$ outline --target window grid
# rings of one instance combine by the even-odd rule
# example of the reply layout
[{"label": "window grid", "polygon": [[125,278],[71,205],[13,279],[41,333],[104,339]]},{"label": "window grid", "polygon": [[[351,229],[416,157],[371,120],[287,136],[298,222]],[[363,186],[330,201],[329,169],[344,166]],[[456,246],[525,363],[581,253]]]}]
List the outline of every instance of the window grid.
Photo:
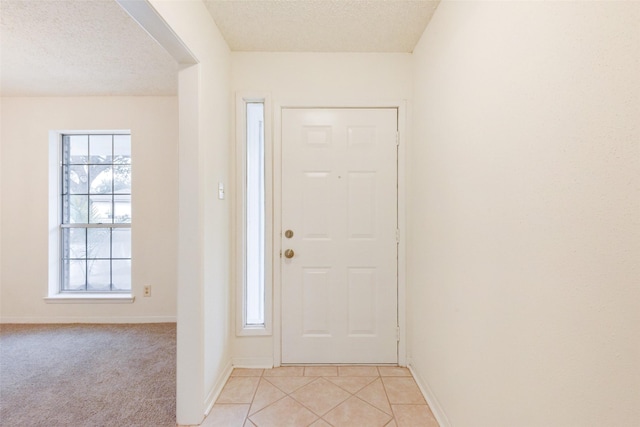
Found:
[{"label": "window grid", "polygon": [[[130,203],[131,199],[130,182],[131,171],[130,146],[130,134],[74,134],[62,136],[62,147],[61,178],[62,182],[61,239],[61,273],[60,292],[129,292],[131,287],[130,261],[130,230],[122,243],[128,256],[114,256],[114,233],[131,228]],[[92,283],[91,273],[96,263],[100,264],[108,261],[108,283],[90,290]],[[71,253],[73,230],[84,230],[83,243],[80,255]],[[114,263],[124,262],[125,280],[120,283],[114,283]],[[72,283],[72,264],[82,265],[82,286]],[[81,152],[78,159],[73,156],[72,139],[84,141],[86,154]],[[125,138],[124,156],[116,152],[116,138]],[[103,203],[108,200],[107,216],[98,213],[98,202]],[[124,208],[125,215],[117,215],[117,198],[130,208]],[[99,139],[103,145],[108,137],[109,151],[100,153],[97,148],[100,144]],[[80,216],[72,214],[72,200],[80,204]],[[106,241],[100,242],[99,230],[105,230]],[[90,249],[104,252],[105,243],[109,253],[91,254]],[[91,187],[99,177],[100,188],[95,190]],[[91,240],[98,233],[98,248],[92,247],[96,244]],[[75,189],[70,188],[73,186],[72,172],[76,174]],[[104,183],[105,177],[100,178],[106,172],[108,183]],[[120,181],[120,188],[116,188],[118,177]],[[116,170],[123,176],[117,177]]]}]

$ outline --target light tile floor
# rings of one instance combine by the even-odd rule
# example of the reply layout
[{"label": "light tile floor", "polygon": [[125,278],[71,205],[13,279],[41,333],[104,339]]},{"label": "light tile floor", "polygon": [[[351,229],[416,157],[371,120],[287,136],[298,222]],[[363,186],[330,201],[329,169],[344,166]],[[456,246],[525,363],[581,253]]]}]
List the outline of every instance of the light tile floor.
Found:
[{"label": "light tile floor", "polygon": [[201,426],[207,427],[323,427],[439,427],[408,369],[399,367],[369,366],[316,366],[312,367],[283,367],[271,369],[235,369],[222,391],[212,410]]}]

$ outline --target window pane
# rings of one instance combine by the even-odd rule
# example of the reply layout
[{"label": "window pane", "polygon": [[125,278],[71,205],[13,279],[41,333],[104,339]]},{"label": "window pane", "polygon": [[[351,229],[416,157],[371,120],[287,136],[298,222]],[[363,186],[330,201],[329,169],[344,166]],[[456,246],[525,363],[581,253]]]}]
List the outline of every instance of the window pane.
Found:
[{"label": "window pane", "polygon": [[112,195],[90,195],[90,210],[89,223],[112,223]]},{"label": "window pane", "polygon": [[112,171],[111,166],[90,166],[90,194],[104,194],[111,193],[113,188],[112,185]]},{"label": "window pane", "polygon": [[65,205],[67,215],[64,221],[70,223],[87,223],[89,219],[89,200],[87,195],[70,195],[64,197],[65,199],[63,202]]},{"label": "window pane", "polygon": [[112,260],[113,284],[113,291],[131,291],[131,260]]},{"label": "window pane", "polygon": [[114,157],[113,164],[131,164],[131,148],[130,144],[131,136],[129,135],[114,135]]},{"label": "window pane", "polygon": [[87,166],[78,165],[63,166],[63,183],[62,194],[88,194]]},{"label": "window pane", "polygon": [[131,223],[131,195],[114,195],[114,223]]},{"label": "window pane", "polygon": [[68,139],[68,144],[69,144],[67,152],[70,157],[63,156],[63,162],[71,164],[83,164],[87,163],[88,157],[88,135],[68,135],[63,138]]},{"label": "window pane", "polygon": [[63,279],[62,290],[74,291],[81,290],[85,290],[85,268],[86,260],[65,260],[63,263]]},{"label": "window pane", "polygon": [[88,268],[87,283],[87,289],[91,291],[110,291],[111,275],[111,260],[88,260],[87,263]]},{"label": "window pane", "polygon": [[246,211],[245,236],[245,275],[246,315],[245,324],[250,325],[264,325],[264,221],[265,217],[264,196],[264,103],[247,103],[247,112],[246,170],[245,207]]},{"label": "window pane", "polygon": [[114,166],[113,179],[114,177],[114,192],[116,193],[131,194],[131,166],[126,166]]},{"label": "window pane", "polygon": [[82,228],[67,228],[63,230],[63,258],[67,259],[71,258],[80,259],[84,259],[86,256],[86,229]]},{"label": "window pane", "polygon": [[131,258],[131,229],[127,228],[114,228],[112,234],[112,258]]},{"label": "window pane", "polygon": [[111,229],[107,228],[91,228],[87,230],[87,258],[91,259],[94,258],[111,258]]},{"label": "window pane", "polygon": [[90,163],[112,163],[112,135],[91,135],[89,139],[89,145]]}]

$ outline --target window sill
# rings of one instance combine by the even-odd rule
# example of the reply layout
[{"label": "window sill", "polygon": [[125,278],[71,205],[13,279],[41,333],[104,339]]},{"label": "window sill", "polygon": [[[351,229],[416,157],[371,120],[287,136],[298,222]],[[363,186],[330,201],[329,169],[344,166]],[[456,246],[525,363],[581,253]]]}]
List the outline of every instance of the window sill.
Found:
[{"label": "window sill", "polygon": [[260,327],[240,327],[236,332],[236,336],[240,337],[249,336],[271,336],[272,334],[270,328]]},{"label": "window sill", "polygon": [[135,297],[131,294],[103,294],[98,293],[94,294],[58,294],[47,297],[44,298],[45,303],[62,304],[72,304],[76,303],[81,304],[115,304],[134,303]]}]

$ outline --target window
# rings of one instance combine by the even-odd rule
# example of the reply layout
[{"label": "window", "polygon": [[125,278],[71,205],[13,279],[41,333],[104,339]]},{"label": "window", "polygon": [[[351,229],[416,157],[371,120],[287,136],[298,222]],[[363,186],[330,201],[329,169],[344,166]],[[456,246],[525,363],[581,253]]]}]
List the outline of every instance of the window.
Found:
[{"label": "window", "polygon": [[237,270],[239,291],[238,320],[237,334],[242,335],[270,334],[270,265],[269,261],[270,247],[270,226],[267,215],[270,206],[268,197],[269,191],[268,187],[270,170],[268,161],[269,155],[269,133],[266,126],[268,114],[268,105],[263,97],[250,98],[242,97],[238,99],[237,131],[238,141],[237,157],[238,175],[238,199],[237,208],[240,213],[236,229],[238,233]]},{"label": "window", "polygon": [[265,233],[265,210],[264,143],[264,103],[251,102],[246,104],[247,124],[245,183],[245,222],[244,226],[245,234],[245,248],[244,254],[246,298],[246,314],[245,325],[250,326],[264,326],[264,271],[265,261],[264,257]]},{"label": "window", "polygon": [[106,293],[131,292],[131,134],[101,134],[62,134],[60,148],[60,236],[60,272],[59,293]]}]

